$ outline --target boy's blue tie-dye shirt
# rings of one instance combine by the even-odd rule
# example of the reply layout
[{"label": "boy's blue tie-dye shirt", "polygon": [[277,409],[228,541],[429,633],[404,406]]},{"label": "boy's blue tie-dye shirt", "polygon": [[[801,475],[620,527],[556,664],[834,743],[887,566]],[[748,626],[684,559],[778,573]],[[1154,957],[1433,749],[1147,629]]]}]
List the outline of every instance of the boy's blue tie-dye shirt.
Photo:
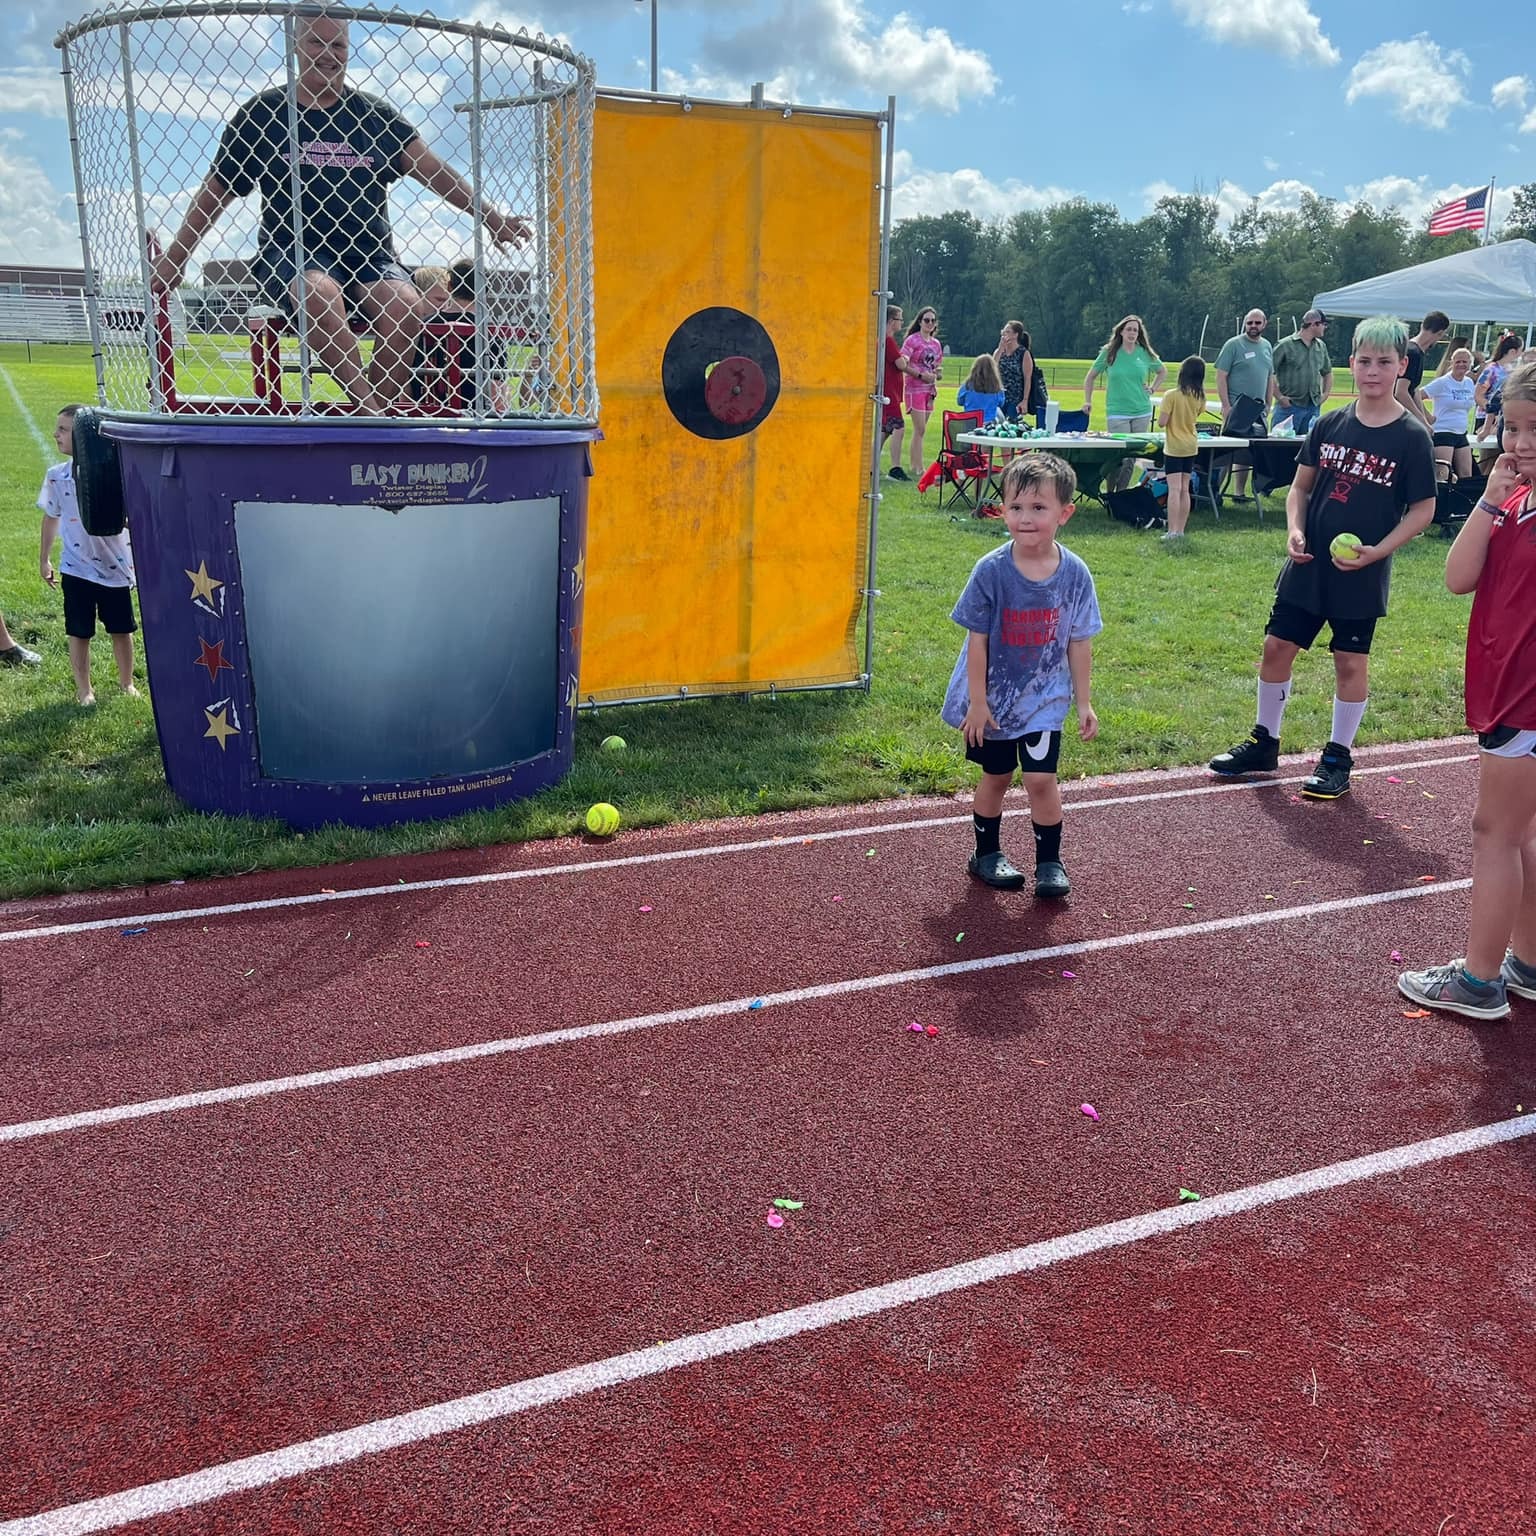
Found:
[{"label": "boy's blue tie-dye shirt", "polygon": [[[1009,541],[978,561],[951,617],[967,631],[988,635],[988,703],[999,728],[986,730],[989,739],[1014,739],[1033,732],[1062,729],[1072,700],[1067,644],[1096,635],[1103,628],[1092,576],[1081,558],[1059,545],[1060,562],[1054,575],[1045,582],[1030,581],[1017,570]],[[959,728],[970,705],[964,644],[946,692],[942,715],[947,724]]]}]

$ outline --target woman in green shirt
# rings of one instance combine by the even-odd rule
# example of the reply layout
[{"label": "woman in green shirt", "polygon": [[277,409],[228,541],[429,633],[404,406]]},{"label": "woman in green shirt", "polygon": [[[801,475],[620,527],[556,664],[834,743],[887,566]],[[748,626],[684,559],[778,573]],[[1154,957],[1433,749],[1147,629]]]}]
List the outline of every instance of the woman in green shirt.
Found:
[{"label": "woman in green shirt", "polygon": [[1166,369],[1154,351],[1144,323],[1138,315],[1128,315],[1117,324],[1108,342],[1100,351],[1084,380],[1084,411],[1090,413],[1097,376],[1104,375],[1106,379],[1106,409],[1108,429],[1111,433],[1132,433],[1150,431],[1153,414],[1151,390],[1159,388],[1166,376]]}]

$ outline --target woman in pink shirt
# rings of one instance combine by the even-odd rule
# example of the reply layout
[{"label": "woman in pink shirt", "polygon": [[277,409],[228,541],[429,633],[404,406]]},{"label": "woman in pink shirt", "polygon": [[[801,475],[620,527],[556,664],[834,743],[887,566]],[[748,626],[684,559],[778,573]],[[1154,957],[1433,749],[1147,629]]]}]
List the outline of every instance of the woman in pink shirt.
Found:
[{"label": "woman in pink shirt", "polygon": [[937,383],[942,366],[942,347],[937,338],[938,317],[935,309],[926,306],[920,309],[907,334],[901,350],[910,365],[904,380],[905,401],[913,429],[910,448],[910,462],[913,480],[920,479],[925,468],[923,442],[927,425],[936,401]]}]

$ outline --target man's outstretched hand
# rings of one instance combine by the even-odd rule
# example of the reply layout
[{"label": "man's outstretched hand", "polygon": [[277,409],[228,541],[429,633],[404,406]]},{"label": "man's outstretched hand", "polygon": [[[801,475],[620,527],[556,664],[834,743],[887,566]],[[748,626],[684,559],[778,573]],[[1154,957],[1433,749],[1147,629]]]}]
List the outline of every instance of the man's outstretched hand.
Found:
[{"label": "man's outstretched hand", "polygon": [[495,243],[501,246],[525,244],[532,237],[532,227],[528,220],[518,216],[494,210],[487,212],[484,219],[485,227]]}]

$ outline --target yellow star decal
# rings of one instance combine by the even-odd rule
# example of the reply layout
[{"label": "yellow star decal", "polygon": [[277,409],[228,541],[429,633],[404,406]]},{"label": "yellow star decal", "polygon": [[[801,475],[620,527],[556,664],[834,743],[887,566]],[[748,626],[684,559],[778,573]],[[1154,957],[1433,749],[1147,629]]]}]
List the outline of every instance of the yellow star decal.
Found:
[{"label": "yellow star decal", "polygon": [[582,593],[584,586],[585,553],[584,549],[572,569],[572,596],[576,597]]},{"label": "yellow star decal", "polygon": [[221,706],[216,710],[205,709],[209,727],[205,733],[205,738],[216,740],[222,751],[226,749],[227,737],[241,733],[239,728],[229,723],[226,717],[227,706]]},{"label": "yellow star decal", "polygon": [[205,561],[200,561],[197,571],[185,570],[185,574],[192,582],[191,601],[200,598],[212,605],[215,590],[223,585],[222,581],[214,579],[207,573]]}]

